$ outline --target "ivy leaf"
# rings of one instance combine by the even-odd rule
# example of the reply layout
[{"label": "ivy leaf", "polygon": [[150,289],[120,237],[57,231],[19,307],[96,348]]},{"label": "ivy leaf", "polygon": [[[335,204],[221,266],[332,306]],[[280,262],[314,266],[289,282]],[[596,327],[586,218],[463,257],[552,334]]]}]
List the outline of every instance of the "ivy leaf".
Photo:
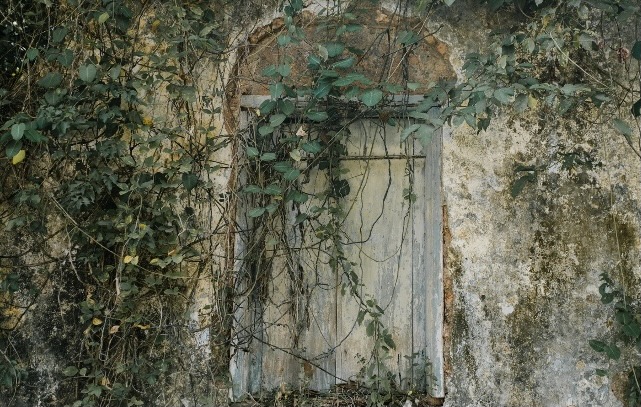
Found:
[{"label": "ivy leaf", "polygon": [[44,88],[51,89],[56,88],[62,81],[62,74],[56,71],[47,73],[44,77],[37,81],[38,85]]},{"label": "ivy leaf", "polygon": [[616,118],[614,118],[612,123],[615,129],[621,133],[625,136],[628,137],[632,136],[632,130],[630,126],[624,121],[620,119]]},{"label": "ivy leaf", "polygon": [[285,121],[286,117],[286,115],[282,114],[277,114],[270,117],[270,126],[275,127],[279,126],[281,124]]},{"label": "ivy leaf", "polygon": [[11,130],[11,135],[14,140],[19,140],[23,137],[26,127],[25,123],[17,123],[12,125]]},{"label": "ivy leaf", "polygon": [[305,143],[301,146],[304,151],[311,154],[315,154],[321,151],[323,149],[318,141],[311,141]]},{"label": "ivy leaf", "polygon": [[370,89],[365,91],[361,94],[360,99],[365,105],[369,107],[373,107],[381,101],[383,96],[383,92],[379,89]]},{"label": "ivy leaf", "polygon": [[279,82],[280,83],[274,83],[269,86],[270,94],[271,98],[274,99],[278,99],[283,93],[285,89],[283,84]]},{"label": "ivy leaf", "polygon": [[36,143],[47,141],[47,137],[43,135],[40,131],[31,129],[27,129],[25,132],[25,137],[30,141]]},{"label": "ivy leaf", "polygon": [[348,57],[350,58],[344,59],[333,64],[333,67],[336,68],[344,69],[349,68],[353,65],[355,60],[353,57]]},{"label": "ivy leaf", "polygon": [[641,41],[636,41],[632,48],[631,52],[631,56],[636,59],[639,60],[641,60]]},{"label": "ivy leaf", "polygon": [[29,61],[31,61],[35,60],[38,56],[39,54],[39,50],[36,48],[31,48],[26,52],[26,56]]},{"label": "ivy leaf", "polygon": [[401,142],[405,141],[409,136],[410,135],[419,129],[420,125],[421,124],[413,124],[405,128],[401,134]]},{"label": "ivy leaf", "polygon": [[341,179],[333,179],[331,185],[331,196],[338,198],[343,198],[349,195],[351,189],[349,184],[347,180]]},{"label": "ivy leaf", "polygon": [[79,78],[83,81],[88,83],[93,81],[95,79],[97,71],[96,66],[92,64],[88,64],[79,67]]},{"label": "ivy leaf", "polygon": [[607,347],[607,344],[601,341],[595,340],[589,340],[589,345],[592,349],[596,351],[596,352],[603,353]]},{"label": "ivy leaf", "polygon": [[255,147],[248,146],[246,149],[246,153],[248,157],[256,157],[260,155],[259,150]]},{"label": "ivy leaf", "polygon": [[306,113],[306,115],[308,119],[319,122],[324,121],[328,119],[328,115],[327,112],[323,111],[311,111]]},{"label": "ivy leaf", "polygon": [[598,376],[606,376],[608,375],[608,371],[603,369],[596,369],[595,372]]},{"label": "ivy leaf", "polygon": [[263,191],[263,189],[256,185],[247,185],[243,190],[243,192],[248,193],[262,193]]},{"label": "ivy leaf", "polygon": [[63,375],[70,377],[76,375],[79,371],[77,367],[73,366],[69,366],[62,370]]},{"label": "ivy leaf", "polygon": [[345,47],[346,46],[342,43],[336,42],[329,42],[325,44],[324,43],[324,47],[327,51],[327,55],[329,58],[334,57],[339,55],[344,51]]},{"label": "ivy leaf", "polygon": [[607,346],[604,351],[608,358],[612,359],[617,360],[620,358],[621,352],[619,348],[614,344]]},{"label": "ivy leaf", "polygon": [[512,88],[508,87],[504,87],[502,88],[496,89],[493,94],[494,98],[498,100],[501,104],[509,104],[512,100],[513,95],[514,97],[514,91]]},{"label": "ivy leaf", "polygon": [[283,178],[289,181],[293,181],[297,179],[301,173],[300,170],[292,168],[290,169],[284,173]]},{"label": "ivy leaf", "polygon": [[633,105],[631,110],[634,117],[638,117],[641,116],[641,99],[638,99]]},{"label": "ivy leaf", "polygon": [[6,155],[8,158],[12,158],[18,154],[22,148],[22,141],[18,140],[12,140],[7,144],[6,151]]},{"label": "ivy leaf", "polygon": [[273,161],[277,159],[276,154],[272,152],[268,152],[261,155],[260,158],[261,161]]},{"label": "ivy leaf", "polygon": [[282,64],[284,65],[279,65],[276,69],[276,70],[282,77],[286,77],[290,75],[291,71],[291,66],[287,64]]},{"label": "ivy leaf", "polygon": [[626,335],[634,340],[638,338],[641,334],[641,328],[637,322],[633,321],[632,322],[623,326],[623,331]]},{"label": "ivy leaf", "polygon": [[253,209],[248,212],[248,216],[254,218],[258,217],[264,214],[264,213],[266,209],[263,207],[259,207]]},{"label": "ivy leaf", "polygon": [[104,24],[110,17],[109,13],[105,12],[101,14],[100,14],[97,20],[99,24]]},{"label": "ivy leaf", "polygon": [[282,189],[276,184],[271,184],[265,188],[263,192],[270,195],[278,195],[282,194]]},{"label": "ivy leaf", "polygon": [[182,182],[183,186],[188,190],[186,191],[190,191],[194,188],[195,188],[198,182],[198,175],[196,174],[190,173],[186,173],[182,175]]}]

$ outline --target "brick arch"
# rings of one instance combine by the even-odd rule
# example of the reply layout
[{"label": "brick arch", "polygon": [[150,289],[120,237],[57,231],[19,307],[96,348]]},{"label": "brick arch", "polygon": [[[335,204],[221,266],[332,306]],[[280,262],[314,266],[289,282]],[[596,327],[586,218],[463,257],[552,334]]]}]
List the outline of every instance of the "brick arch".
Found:
[{"label": "brick arch", "polygon": [[[405,81],[424,84],[410,92],[410,94],[422,94],[429,83],[444,79],[455,79],[455,73],[449,61],[450,52],[447,45],[428,32],[423,21],[417,18],[400,17],[383,9],[369,8],[360,22],[363,27],[360,32],[346,34],[346,41],[353,47],[364,51],[364,54],[357,57],[357,61],[350,72],[358,72],[377,82],[385,82],[402,85]],[[307,68],[307,61],[310,54],[319,54],[313,45],[331,40],[332,29],[323,28],[333,24],[333,19],[320,17],[309,12],[303,12],[298,23],[304,29],[305,37],[315,41],[293,43],[285,48],[279,47],[277,40],[279,34],[287,31],[282,17],[276,18],[268,24],[254,31],[248,38],[247,45],[240,50],[233,72],[234,77],[227,87],[227,102],[226,122],[234,125],[228,127],[228,131],[235,130],[239,106],[240,95],[269,95],[269,79],[262,75],[263,69],[270,65],[278,65],[287,57],[292,67],[292,73],[286,80],[292,87],[311,85],[311,74]],[[403,31],[413,31],[419,40],[411,46],[406,47],[399,42]],[[346,49],[343,56],[352,55]]]}]

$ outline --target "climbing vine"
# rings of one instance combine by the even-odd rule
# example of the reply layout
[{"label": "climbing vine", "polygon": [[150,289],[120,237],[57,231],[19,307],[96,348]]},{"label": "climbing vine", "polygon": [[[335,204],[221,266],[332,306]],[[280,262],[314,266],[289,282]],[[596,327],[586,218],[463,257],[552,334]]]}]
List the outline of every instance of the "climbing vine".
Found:
[{"label": "climbing vine", "polygon": [[[7,236],[0,257],[0,387],[6,400],[30,401],[24,384],[38,380],[41,373],[25,355],[28,321],[42,328],[61,349],[54,363],[58,402],[70,406],[130,406],[175,401],[184,396],[157,389],[183,388],[186,394],[210,396],[208,384],[225,380],[228,347],[244,347],[259,334],[254,332],[233,343],[229,337],[237,310],[232,295],[241,277],[232,262],[243,261],[248,290],[265,300],[277,249],[283,249],[286,274],[298,302],[290,304],[290,313],[297,316],[294,338],[310,323],[304,317],[311,288],[300,265],[304,250],[317,252],[317,265],[328,266],[336,279],[332,284],[358,304],[357,322],[374,341],[370,355],[363,355],[361,379],[371,387],[370,405],[389,402],[398,383],[387,364],[397,344],[384,323],[386,307],[370,294],[358,274],[345,227],[355,189],[343,160],[353,137],[351,127],[369,119],[381,128],[399,128],[397,142],[428,144],[444,126],[468,125],[482,133],[497,115],[529,112],[544,118],[572,115],[596,125],[609,125],[641,158],[641,117],[639,7],[636,1],[487,0],[489,12],[509,13],[512,26],[495,25],[488,48],[465,56],[464,79],[421,83],[408,81],[406,56],[399,59],[402,81],[368,76],[357,69],[369,50],[354,43],[353,36],[363,29],[358,10],[360,3],[328,2],[317,38],[306,34],[303,14],[308,5],[301,0],[282,1],[284,29],[275,37],[282,55],[262,72],[270,94],[247,118],[251,125],[234,135],[223,135],[219,121],[224,91],[204,87],[199,77],[225,76],[211,65],[227,61],[233,39],[225,2],[91,1],[10,0],[0,14],[0,145],[5,153],[1,161],[0,218]],[[603,276],[602,302],[612,304],[625,343],[639,347],[638,298],[626,298],[611,277]],[[407,56],[430,34],[424,26],[395,31],[393,52]],[[430,17],[433,13],[461,2],[442,0],[406,3],[402,12]],[[517,167],[511,193],[515,198],[536,179],[536,167]],[[638,357],[630,350],[629,405],[639,405]],[[627,354],[603,338],[590,341],[591,348],[613,360]],[[291,47],[304,42],[311,47],[303,72],[295,72]],[[241,259],[230,258],[229,242],[246,229],[251,231]],[[197,293],[203,284],[216,287],[205,307],[195,307]],[[195,358],[183,345],[207,341],[205,358]],[[236,148],[243,152],[239,169],[220,159]],[[405,191],[404,222],[416,197],[410,181]],[[215,179],[231,174],[239,179],[228,192]],[[420,89],[421,100],[410,107],[406,97]],[[53,300],[42,306],[42,297]]]}]

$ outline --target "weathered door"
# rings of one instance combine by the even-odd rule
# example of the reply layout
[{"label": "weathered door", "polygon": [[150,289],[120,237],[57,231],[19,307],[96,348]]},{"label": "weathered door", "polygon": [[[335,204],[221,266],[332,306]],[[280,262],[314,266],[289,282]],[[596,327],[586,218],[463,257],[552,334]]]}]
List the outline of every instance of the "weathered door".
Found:
[{"label": "weathered door", "polygon": [[[234,343],[231,365],[234,397],[286,386],[328,390],[331,386],[351,380],[366,380],[381,367],[367,373],[367,367],[384,357],[383,365],[401,386],[428,389],[434,396],[443,397],[442,334],[442,235],[440,137],[434,137],[426,147],[399,142],[403,125],[393,127],[372,119],[361,119],[349,124],[343,143],[347,152],[340,158],[341,180],[329,179],[324,171],[315,169],[300,177],[301,190],[311,193],[339,190],[332,199],[341,207],[339,249],[345,259],[339,266],[331,260],[337,256],[337,241],[323,240],[323,235],[338,218],[322,211],[311,221],[296,223],[298,215],[311,212],[322,203],[313,199],[301,204],[290,204],[279,225],[256,226],[256,220],[246,215],[251,203],[239,203],[235,251],[238,280],[236,289]],[[385,327],[396,348],[381,352],[381,345],[389,347],[381,335]],[[373,315],[363,310],[379,311],[381,324],[370,327]],[[244,112],[245,125],[251,125],[251,113]],[[251,264],[245,259],[253,252]],[[375,337],[380,339],[377,354]]]}]

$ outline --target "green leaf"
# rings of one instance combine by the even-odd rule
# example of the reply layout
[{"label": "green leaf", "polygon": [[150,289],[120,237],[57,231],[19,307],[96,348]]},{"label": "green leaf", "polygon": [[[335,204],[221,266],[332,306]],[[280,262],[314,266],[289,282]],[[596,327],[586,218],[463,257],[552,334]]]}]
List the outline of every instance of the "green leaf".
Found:
[{"label": "green leaf", "polygon": [[247,185],[243,190],[243,192],[248,193],[262,193],[263,191],[263,189],[256,185]]},{"label": "green leaf", "polygon": [[641,41],[637,40],[634,44],[631,51],[631,56],[636,59],[639,60],[641,60]]},{"label": "green leaf", "polygon": [[186,191],[190,191],[194,188],[195,188],[198,182],[198,176],[197,174],[189,173],[184,173],[182,176],[182,182],[183,186],[188,190]]},{"label": "green leaf", "polygon": [[351,189],[349,184],[347,180],[341,179],[334,179],[331,183],[331,196],[338,198],[343,198],[349,195]]},{"label": "green leaf", "polygon": [[628,137],[632,136],[632,130],[630,126],[624,121],[620,119],[616,118],[612,121],[614,128],[625,136]]},{"label": "green leaf", "polygon": [[282,193],[282,189],[276,184],[271,184],[264,189],[264,193],[271,195],[281,195]]},{"label": "green leaf", "polygon": [[601,353],[604,352],[607,347],[607,344],[601,341],[595,340],[589,340],[589,342],[588,342],[590,347],[597,352]]},{"label": "green leaf", "polygon": [[47,137],[43,135],[40,131],[32,129],[27,129],[25,133],[25,138],[32,142],[37,143],[43,142],[47,141]]},{"label": "green leaf", "polygon": [[95,79],[97,71],[97,70],[94,64],[88,64],[79,67],[79,77],[82,81],[87,82],[91,82]]},{"label": "green leaf", "polygon": [[100,14],[97,20],[99,24],[104,24],[110,17],[109,13],[105,12],[101,14]]},{"label": "green leaf", "polygon": [[275,127],[279,126],[281,124],[285,121],[287,116],[283,114],[275,114],[270,117],[270,126]]},{"label": "green leaf", "polygon": [[606,376],[608,375],[608,371],[603,369],[596,369],[595,372],[598,376]]},{"label": "green leaf", "polygon": [[410,135],[418,130],[420,126],[420,124],[413,124],[405,128],[401,134],[401,142],[405,141]]},{"label": "green leaf", "polygon": [[258,217],[264,214],[266,208],[262,207],[258,207],[253,209],[248,212],[248,216],[253,218]]},{"label": "green leaf", "polygon": [[512,88],[508,87],[504,87],[502,88],[496,89],[493,94],[494,98],[498,100],[501,104],[509,104],[512,100],[513,95],[514,97],[514,91]]},{"label": "green leaf", "polygon": [[316,55],[312,55],[308,56],[308,68],[313,69],[311,70],[316,70],[320,68],[322,61],[320,56]]},{"label": "green leaf", "polygon": [[69,366],[64,369],[63,370],[62,372],[65,376],[70,377],[76,375],[79,371],[77,367],[73,366]]},{"label": "green leaf", "polygon": [[268,152],[261,155],[260,160],[263,161],[273,161],[277,159],[276,154],[272,152]]},{"label": "green leaf", "polygon": [[368,337],[372,337],[374,335],[375,331],[375,321],[373,320],[371,320],[368,324],[366,328],[366,333]]},{"label": "green leaf", "polygon": [[284,173],[283,178],[289,181],[293,181],[297,179],[301,173],[300,170],[293,168],[290,169]]},{"label": "green leaf", "polygon": [[52,89],[58,86],[62,81],[62,74],[56,71],[47,73],[44,77],[37,81],[37,84],[43,88]]},{"label": "green leaf", "polygon": [[12,140],[7,144],[6,151],[6,155],[8,158],[12,158],[19,153],[22,148],[22,141],[20,140]]},{"label": "green leaf", "polygon": [[271,126],[267,125],[262,125],[264,126],[259,127],[258,131],[261,136],[264,136],[273,132],[274,130],[275,129]]},{"label": "green leaf", "polygon": [[621,357],[621,352],[619,348],[614,344],[610,345],[605,348],[605,354],[611,359],[617,360]]},{"label": "green leaf", "polygon": [[383,335],[383,340],[386,345],[391,349],[396,349],[396,345],[392,338],[390,334],[389,333],[385,335]]},{"label": "green leaf", "polygon": [[321,99],[325,97],[329,94],[331,90],[333,85],[331,81],[323,80],[318,83],[316,88],[313,91],[313,96],[318,99]]},{"label": "green leaf", "polygon": [[281,35],[277,37],[277,42],[279,46],[284,46],[288,45],[291,41],[291,37],[288,35]]},{"label": "green leaf", "polygon": [[536,179],[536,175],[532,172],[518,178],[512,185],[510,192],[512,198],[516,198],[522,191],[528,183],[533,183]]},{"label": "green leaf", "polygon": [[429,124],[421,124],[416,133],[416,138],[420,141],[423,146],[427,146],[431,141],[434,135],[435,127]]},{"label": "green leaf", "polygon": [[641,116],[641,99],[638,99],[633,105],[631,111],[634,117],[638,117]]},{"label": "green leaf", "polygon": [[246,153],[248,157],[256,157],[260,155],[259,150],[255,147],[248,146],[246,149]]},{"label": "green leaf", "polygon": [[315,121],[319,122],[324,121],[328,119],[328,115],[327,112],[323,111],[311,111],[306,113],[307,118],[313,121]]},{"label": "green leaf", "polygon": [[285,89],[283,84],[279,82],[280,83],[274,83],[269,86],[270,94],[271,98],[274,99],[278,99],[283,93]]},{"label": "green leaf", "polygon": [[275,163],[274,166],[273,166],[276,171],[283,173],[285,173],[291,170],[292,168],[291,163],[286,161],[282,161]]},{"label": "green leaf", "polygon": [[68,29],[62,27],[54,30],[53,29],[52,36],[52,42],[55,43],[59,43],[63,41],[68,32]]},{"label": "green leaf", "polygon": [[279,65],[276,69],[276,70],[281,76],[286,77],[290,75],[291,71],[291,66],[287,64],[282,64],[284,65]]},{"label": "green leaf", "polygon": [[349,68],[354,64],[355,60],[353,57],[348,57],[350,58],[344,59],[333,64],[333,67],[336,68],[345,69]]},{"label": "green leaf", "polygon": [[623,332],[629,337],[634,340],[636,340],[641,334],[641,328],[637,322],[633,321],[632,322],[627,324],[623,326]]},{"label": "green leaf", "polygon": [[383,92],[379,89],[369,89],[365,91],[360,95],[360,99],[365,105],[369,107],[373,107],[381,101],[383,97]]},{"label": "green leaf", "polygon": [[456,0],[443,0],[444,4],[448,5],[446,6],[451,6],[455,1]]},{"label": "green leaf", "polygon": [[111,79],[115,81],[120,77],[120,74],[122,69],[121,65],[117,65],[113,67],[108,71],[108,72]]},{"label": "green leaf", "polygon": [[295,110],[295,106],[293,102],[290,100],[286,99],[284,100],[280,100],[278,104],[280,111],[284,114],[288,116],[292,114]]},{"label": "green leaf", "polygon": [[324,44],[324,47],[327,51],[327,56],[330,58],[340,55],[344,50],[346,46],[342,43],[336,42],[329,42]]},{"label": "green leaf", "polygon": [[56,59],[63,66],[68,68],[72,66],[75,57],[73,51],[69,49],[66,49],[58,55]]},{"label": "green leaf", "polygon": [[312,141],[304,143],[301,147],[304,151],[311,154],[315,154],[321,151],[322,147],[318,141]]},{"label": "green leaf", "polygon": [[26,52],[26,56],[29,61],[31,61],[35,60],[38,56],[39,54],[39,50],[36,48],[31,48]]},{"label": "green leaf", "polygon": [[17,123],[12,125],[11,130],[11,135],[14,140],[19,140],[23,137],[26,127],[25,123]]}]

